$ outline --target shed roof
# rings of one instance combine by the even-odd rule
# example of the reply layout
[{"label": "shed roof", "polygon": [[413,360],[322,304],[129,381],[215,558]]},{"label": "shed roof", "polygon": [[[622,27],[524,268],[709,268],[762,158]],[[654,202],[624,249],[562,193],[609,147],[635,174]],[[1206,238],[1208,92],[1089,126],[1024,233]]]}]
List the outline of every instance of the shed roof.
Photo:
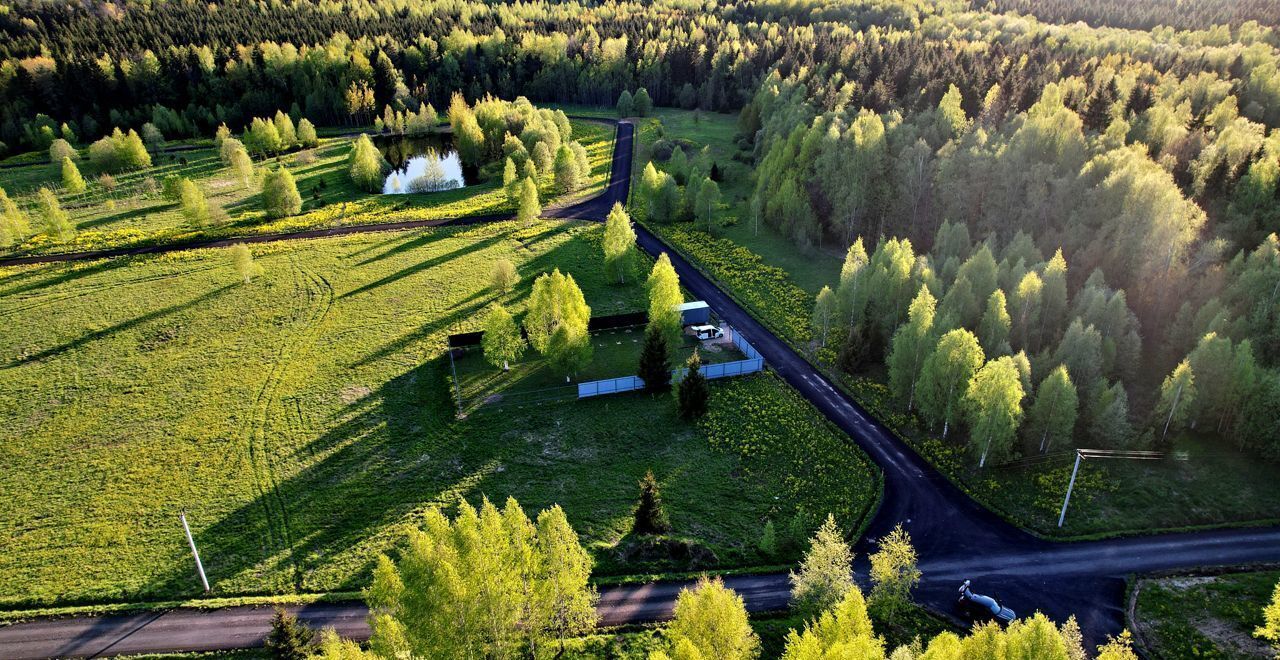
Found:
[{"label": "shed roof", "polygon": [[704,301],[690,301],[677,306],[677,310],[681,312],[691,310],[708,308],[710,306]]}]

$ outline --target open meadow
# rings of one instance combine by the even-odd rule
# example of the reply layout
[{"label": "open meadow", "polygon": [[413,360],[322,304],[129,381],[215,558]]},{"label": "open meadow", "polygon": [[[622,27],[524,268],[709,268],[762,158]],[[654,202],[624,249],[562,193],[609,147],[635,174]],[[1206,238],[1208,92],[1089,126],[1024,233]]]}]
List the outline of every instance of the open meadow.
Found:
[{"label": "open meadow", "polygon": [[[361,587],[375,554],[390,549],[428,507],[514,496],[530,511],[559,502],[597,560],[597,573],[610,574],[770,564],[791,559],[796,551],[787,530],[806,535],[824,513],[834,512],[847,529],[856,529],[879,492],[874,469],[861,453],[773,375],[713,384],[710,414],[695,425],[680,421],[670,396],[632,395],[503,410],[456,419],[448,381],[447,334],[478,329],[493,295],[486,284],[493,260],[512,259],[523,278],[501,301],[519,317],[536,274],[556,267],[574,275],[595,315],[631,312],[644,308],[644,287],[607,285],[599,256],[602,225],[545,220],[529,226],[506,223],[277,243],[252,248],[264,274],[245,285],[234,270],[227,250],[214,249],[86,263],[6,268],[0,272],[0,442],[0,498],[9,503],[0,513],[0,607],[144,600],[198,595],[199,587],[177,517],[185,509],[216,595],[329,591]],[[669,545],[686,553],[677,559],[631,543],[628,535],[639,479],[648,469],[657,474],[674,528]],[[775,556],[764,556],[756,546],[766,520],[776,523],[782,541]]]}]

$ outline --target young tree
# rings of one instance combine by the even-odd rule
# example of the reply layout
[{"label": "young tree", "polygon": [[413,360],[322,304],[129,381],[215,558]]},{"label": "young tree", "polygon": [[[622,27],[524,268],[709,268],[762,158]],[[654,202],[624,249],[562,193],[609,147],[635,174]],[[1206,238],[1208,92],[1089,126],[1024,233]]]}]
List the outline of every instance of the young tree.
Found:
[{"label": "young tree", "polygon": [[1139,656],[1135,652],[1132,647],[1132,637],[1129,631],[1125,629],[1119,637],[1109,637],[1108,642],[1098,647],[1098,653],[1095,660],[1139,660]]},{"label": "young tree", "polygon": [[986,308],[979,325],[978,335],[984,351],[987,355],[1005,355],[1012,352],[1008,342],[1011,321],[1007,310],[1005,294],[1002,290],[996,289],[988,298]]},{"label": "young tree", "polygon": [[348,157],[349,174],[353,183],[360,189],[370,193],[379,192],[383,189],[383,181],[387,167],[386,161],[367,135],[361,134],[354,142]]},{"label": "young tree", "polygon": [[508,292],[519,282],[520,278],[516,267],[512,261],[506,258],[502,258],[495,261],[491,269],[490,278],[490,284],[492,289],[497,293],[504,294]]},{"label": "young tree", "polygon": [[1194,374],[1187,360],[1183,360],[1163,382],[1160,391],[1160,398],[1157,405],[1156,412],[1158,419],[1163,422],[1161,434],[1161,443],[1165,443],[1170,429],[1178,430],[1185,422],[1196,399],[1197,391]]},{"label": "young tree", "polygon": [[287,168],[281,166],[272,170],[268,170],[263,182],[263,193],[264,207],[269,218],[280,218],[298,214],[302,207],[302,199],[297,189],[294,178]]},{"label": "young tree", "polygon": [[634,95],[634,110],[637,115],[642,117],[649,116],[653,109],[653,102],[645,87],[640,87]]},{"label": "young tree", "polygon": [[238,244],[230,247],[230,255],[232,260],[233,266],[245,284],[249,284],[253,278],[262,275],[264,271],[261,265],[257,264],[254,260],[249,248],[243,244]]},{"label": "young tree", "polygon": [[829,286],[824,286],[816,297],[813,315],[811,321],[811,326],[814,336],[819,340],[819,347],[826,347],[832,326],[838,311],[838,302],[835,294]]},{"label": "young tree", "polygon": [[1044,282],[1035,271],[1029,271],[1022,278],[1014,290],[1011,306],[1015,314],[1014,334],[1018,348],[1031,351],[1038,347],[1036,332],[1040,326],[1039,319],[1043,302]]},{"label": "young tree", "polygon": [[277,660],[305,660],[311,657],[310,645],[315,632],[299,621],[298,617],[281,607],[276,607],[272,622],[271,630],[264,642],[264,647],[271,656]]},{"label": "young tree", "polygon": [[204,194],[196,184],[188,179],[183,178],[179,183],[180,204],[184,218],[194,227],[202,227],[208,224],[211,218],[210,210]]},{"label": "young tree", "polygon": [[633,116],[634,112],[634,108],[633,97],[630,91],[624,89],[619,96],[616,105],[618,116],[624,118]]},{"label": "young tree", "polygon": [[659,256],[652,269],[647,281],[649,303],[648,318],[648,328],[658,332],[665,338],[669,346],[678,346],[682,340],[682,316],[678,308],[684,301],[680,288],[679,278],[671,262],[668,254],[664,252]]},{"label": "young tree", "polygon": [[637,255],[636,244],[636,234],[632,226],[631,220],[621,203],[615,203],[606,220],[603,242],[605,269],[611,279],[624,284],[631,271]]},{"label": "young tree", "polygon": [[853,554],[836,523],[833,515],[829,514],[812,539],[798,571],[790,574],[793,608],[802,615],[810,617],[829,609],[844,598],[854,586],[852,566]]},{"label": "young tree", "polygon": [[1270,602],[1263,610],[1264,625],[1258,627],[1254,633],[1256,637],[1269,641],[1278,657],[1280,657],[1280,583],[1277,583]]},{"label": "young tree", "polygon": [[1078,412],[1078,398],[1077,391],[1065,366],[1059,365],[1043,379],[1036,393],[1035,400],[1028,413],[1028,431],[1031,437],[1039,439],[1039,452],[1046,453],[1055,441],[1068,442],[1072,437]]},{"label": "young tree", "polygon": [[918,558],[910,537],[900,523],[894,530],[880,540],[878,550],[870,556],[870,575],[873,585],[871,596],[872,605],[887,613],[887,620],[891,621],[900,606],[910,602],[910,592],[921,580],[921,572],[917,566]]},{"label": "young tree", "polygon": [[501,367],[503,371],[508,371],[510,362],[518,360],[524,351],[525,342],[511,315],[500,305],[494,303],[486,320],[482,340],[482,348],[485,359],[493,366]]},{"label": "young tree", "polygon": [[409,538],[396,563],[385,556],[378,559],[370,586],[364,592],[370,608],[370,650],[379,657],[457,658],[464,657],[513,657],[528,648],[533,656],[543,640],[581,634],[594,626],[595,616],[591,608],[597,594],[587,584],[591,561],[557,506],[542,513],[535,527],[516,501],[509,498],[501,511],[486,499],[478,511],[463,499],[452,523],[433,507],[427,510],[422,528],[409,531]]},{"label": "young tree", "polygon": [[694,214],[698,221],[706,224],[709,234],[713,229],[714,219],[721,200],[721,194],[718,183],[709,178],[705,178],[698,188],[695,204]]},{"label": "young tree", "polygon": [[709,392],[707,380],[700,371],[701,363],[700,357],[696,349],[686,364],[687,371],[678,388],[678,406],[680,414],[685,420],[694,420],[704,415],[708,410]]},{"label": "young tree", "polygon": [[528,306],[525,323],[530,343],[538,352],[544,355],[555,370],[565,375],[567,381],[572,374],[590,362],[592,348],[588,331],[590,309],[586,304],[581,291],[571,275],[562,275],[557,268],[552,274],[539,276],[535,282]]},{"label": "young tree", "polygon": [[580,169],[580,165],[571,148],[566,144],[562,143],[556,151],[554,162],[554,179],[556,191],[562,195],[576,190],[581,186],[583,175]]},{"label": "young tree", "polygon": [[503,188],[509,202],[514,205],[518,205],[520,187],[519,189],[520,179],[515,162],[509,156],[505,161],[503,173]]},{"label": "young tree", "polygon": [[297,145],[298,141],[297,132],[294,124],[292,118],[285,114],[278,109],[273,119],[273,121],[280,139],[280,144],[283,149],[287,149]]},{"label": "young tree", "polygon": [[0,247],[9,247],[29,236],[31,232],[26,215],[7,194],[4,189],[0,187]]},{"label": "young tree", "polygon": [[67,140],[59,138],[53,141],[48,150],[50,162],[56,164],[60,164],[65,159],[75,160],[79,158],[79,153]]},{"label": "young tree", "polygon": [[[673,658],[701,658],[721,660],[753,660],[759,655],[760,641],[750,625],[743,599],[725,586],[720,578],[710,579],[704,576],[693,589],[686,588],[678,595],[674,610],[674,615],[664,634]],[[665,653],[655,656],[661,658]]]},{"label": "young tree", "polygon": [[908,322],[904,324],[894,333],[889,354],[886,360],[889,372],[890,387],[899,400],[906,399],[908,411],[912,410],[915,402],[917,385],[928,350],[935,342],[933,329],[936,301],[926,286],[922,286],[909,308]]},{"label": "young tree", "polygon": [[38,214],[42,223],[42,233],[54,240],[61,242],[71,241],[75,234],[75,229],[53,192],[43,187],[38,190]]},{"label": "young tree", "polygon": [[758,551],[764,558],[772,558],[777,555],[778,545],[777,533],[773,521],[767,518],[756,546]]},{"label": "young tree", "polygon": [[669,358],[669,351],[666,339],[659,331],[650,328],[645,331],[645,338],[639,364],[638,375],[644,383],[646,392],[654,393],[669,390],[672,376]]},{"label": "young tree", "polygon": [[86,184],[77,167],[73,161],[69,158],[64,158],[61,162],[61,175],[63,187],[71,194],[78,194],[83,193],[86,189]]},{"label": "young tree", "polygon": [[1002,458],[1007,455],[1022,417],[1021,402],[1024,394],[1019,370],[1012,357],[1004,356],[987,362],[974,376],[970,382],[966,394],[966,410],[970,426],[971,450],[979,455],[979,468],[984,467],[987,459],[992,456]]},{"label": "young tree", "polygon": [[303,117],[298,124],[297,129],[297,141],[302,147],[309,148],[313,148],[319,146],[319,140],[314,126],[309,119]]},{"label": "young tree", "polygon": [[533,178],[526,176],[520,183],[519,201],[517,215],[519,221],[527,225],[531,224],[538,219],[542,212],[538,194],[537,186]]},{"label": "young tree", "polygon": [[985,356],[975,335],[964,328],[945,333],[924,362],[918,387],[921,412],[934,428],[942,423],[942,437],[946,439],[950,426],[962,413],[962,403],[973,375],[983,366]]},{"label": "young tree", "polygon": [[274,122],[255,117],[243,137],[244,144],[251,152],[261,157],[277,154],[282,150],[283,146],[279,131]]},{"label": "young tree", "polygon": [[639,482],[640,490],[639,501],[634,512],[633,533],[639,535],[660,535],[669,532],[671,528],[669,520],[663,507],[658,482],[650,469]]},{"label": "young tree", "polygon": [[791,630],[787,636],[782,660],[821,660],[842,658],[871,660],[885,658],[884,640],[875,635],[861,591],[854,585],[836,605],[805,626],[803,633]]}]

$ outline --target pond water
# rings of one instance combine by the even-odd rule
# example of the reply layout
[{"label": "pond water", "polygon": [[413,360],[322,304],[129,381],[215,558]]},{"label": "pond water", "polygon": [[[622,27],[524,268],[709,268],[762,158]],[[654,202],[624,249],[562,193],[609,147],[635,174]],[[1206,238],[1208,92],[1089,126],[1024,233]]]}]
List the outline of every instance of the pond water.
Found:
[{"label": "pond water", "polygon": [[379,138],[375,143],[392,168],[384,181],[383,194],[402,194],[434,192],[459,188],[475,183],[478,172],[473,168],[464,167],[450,136],[431,136],[422,138]]}]

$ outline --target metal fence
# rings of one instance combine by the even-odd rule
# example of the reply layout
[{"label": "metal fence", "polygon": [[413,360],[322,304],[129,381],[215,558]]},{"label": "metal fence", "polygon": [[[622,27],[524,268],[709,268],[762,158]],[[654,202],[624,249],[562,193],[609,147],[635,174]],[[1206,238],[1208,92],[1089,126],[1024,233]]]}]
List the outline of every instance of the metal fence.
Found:
[{"label": "metal fence", "polygon": [[[735,331],[730,327],[730,339],[747,359],[728,362],[703,365],[700,370],[705,378],[712,379],[744,375],[761,371],[764,366],[764,360],[760,353]],[[578,398],[583,398],[638,390],[644,388],[644,381],[637,376],[632,375],[616,378],[579,383],[578,388]],[[682,380],[687,372],[687,368],[676,368],[672,373],[674,383]]]}]

